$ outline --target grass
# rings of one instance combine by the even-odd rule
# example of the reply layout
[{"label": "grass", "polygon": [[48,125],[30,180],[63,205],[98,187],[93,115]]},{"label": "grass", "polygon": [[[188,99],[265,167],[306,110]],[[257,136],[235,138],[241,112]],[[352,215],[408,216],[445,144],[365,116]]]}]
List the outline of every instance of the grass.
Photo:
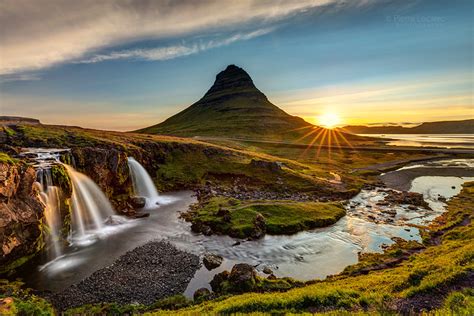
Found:
[{"label": "grass", "polygon": [[18,160],[9,156],[7,153],[0,152],[0,163],[10,164],[11,165],[12,165],[19,161]]},{"label": "grass", "polygon": [[43,316],[55,315],[55,311],[49,302],[42,298],[32,294],[29,290],[22,289],[23,284],[20,282],[9,282],[5,280],[0,280],[0,314],[5,316],[10,315],[26,315]]},{"label": "grass", "polygon": [[263,216],[264,222],[264,230],[269,234],[292,234],[304,230],[331,225],[346,214],[342,205],[337,202],[303,202],[281,201],[249,201],[243,202],[235,199],[222,197],[214,197],[200,206],[183,216],[188,220],[195,224],[197,223],[209,226],[216,233],[223,234],[227,234],[234,237],[245,238],[253,235],[258,228],[256,225],[257,216]]}]

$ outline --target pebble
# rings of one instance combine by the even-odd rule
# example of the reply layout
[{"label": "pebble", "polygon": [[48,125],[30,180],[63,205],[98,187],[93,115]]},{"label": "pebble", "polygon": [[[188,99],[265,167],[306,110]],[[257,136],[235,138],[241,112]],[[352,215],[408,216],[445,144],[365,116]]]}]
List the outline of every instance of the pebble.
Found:
[{"label": "pebble", "polygon": [[72,307],[103,302],[114,302],[120,304],[130,304],[136,302],[142,304],[150,305],[159,299],[184,292],[189,282],[200,267],[200,261],[198,256],[179,250],[169,243],[158,241],[153,241],[132,250],[123,255],[110,266],[100,269],[82,281],[58,293],[51,294],[49,298],[55,307],[61,311]]}]

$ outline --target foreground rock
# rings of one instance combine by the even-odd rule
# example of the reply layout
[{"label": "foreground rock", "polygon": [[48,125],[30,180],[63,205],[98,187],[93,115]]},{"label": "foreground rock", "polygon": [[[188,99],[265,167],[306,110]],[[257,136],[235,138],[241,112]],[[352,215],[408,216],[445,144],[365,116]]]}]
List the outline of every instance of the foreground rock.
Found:
[{"label": "foreground rock", "polygon": [[97,271],[81,282],[70,287],[62,292],[54,294],[49,298],[57,309],[63,310],[80,305],[105,302],[122,304],[137,303],[149,305],[162,298],[173,295],[183,293],[196,271],[200,266],[199,257],[179,250],[167,242],[150,242],[124,254],[112,265]]},{"label": "foreground rock", "polygon": [[0,274],[8,272],[24,263],[42,248],[41,220],[44,214],[45,206],[41,201],[39,197],[39,191],[34,185],[36,178],[35,170],[31,167],[23,163],[14,161],[5,155],[0,162],[0,242],[1,246],[0,251]]},{"label": "foreground rock", "polygon": [[203,263],[205,267],[209,270],[211,270],[218,267],[222,264],[223,260],[224,259],[220,256],[215,254],[210,253],[206,253],[203,258]]},{"label": "foreground rock", "polygon": [[250,290],[254,289],[257,282],[257,275],[254,267],[248,264],[243,263],[234,265],[230,273],[228,271],[224,271],[218,274],[216,274],[210,284],[213,291],[218,293],[231,292],[235,293],[252,291]]},{"label": "foreground rock", "polygon": [[215,275],[213,279],[210,283],[214,297],[219,297],[220,295],[237,294],[248,292],[265,292],[286,291],[294,287],[299,287],[303,285],[303,283],[289,278],[276,278],[272,273],[266,278],[258,276],[255,268],[249,264],[243,263],[235,264],[231,271],[224,271]]}]

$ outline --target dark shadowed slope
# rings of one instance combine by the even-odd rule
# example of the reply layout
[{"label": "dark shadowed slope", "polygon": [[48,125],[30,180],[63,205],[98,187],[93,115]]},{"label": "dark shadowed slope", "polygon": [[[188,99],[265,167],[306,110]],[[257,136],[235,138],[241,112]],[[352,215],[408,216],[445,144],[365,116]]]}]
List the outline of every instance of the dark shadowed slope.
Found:
[{"label": "dark shadowed slope", "polygon": [[243,69],[231,64],[226,69],[218,74],[213,85],[201,99],[181,112],[156,125],[139,130],[138,132],[182,136],[211,136],[259,138],[286,139],[296,138],[313,126],[299,117],[291,116],[270,102],[264,94],[256,88],[250,76]]},{"label": "dark shadowed slope", "polygon": [[426,122],[414,127],[390,126],[375,126],[371,127],[367,126],[346,126],[342,129],[347,132],[359,134],[474,134],[474,118],[469,120],[452,121]]}]

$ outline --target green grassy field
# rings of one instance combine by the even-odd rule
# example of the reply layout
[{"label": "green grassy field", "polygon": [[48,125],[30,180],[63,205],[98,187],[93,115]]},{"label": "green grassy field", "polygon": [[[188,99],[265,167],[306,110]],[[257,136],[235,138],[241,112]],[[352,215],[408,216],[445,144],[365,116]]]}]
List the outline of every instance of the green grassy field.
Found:
[{"label": "green grassy field", "polygon": [[[255,233],[255,230],[261,228],[264,232],[275,235],[284,234],[291,234],[300,231],[314,228],[327,226],[334,223],[343,216],[345,215],[345,211],[341,204],[337,202],[304,202],[282,201],[240,201],[232,198],[216,197],[199,206],[194,210],[184,215],[186,219],[194,223],[210,226],[214,233],[227,234],[233,237],[244,238],[251,236]],[[262,219],[262,227],[258,227],[257,218],[259,215]]]}]

